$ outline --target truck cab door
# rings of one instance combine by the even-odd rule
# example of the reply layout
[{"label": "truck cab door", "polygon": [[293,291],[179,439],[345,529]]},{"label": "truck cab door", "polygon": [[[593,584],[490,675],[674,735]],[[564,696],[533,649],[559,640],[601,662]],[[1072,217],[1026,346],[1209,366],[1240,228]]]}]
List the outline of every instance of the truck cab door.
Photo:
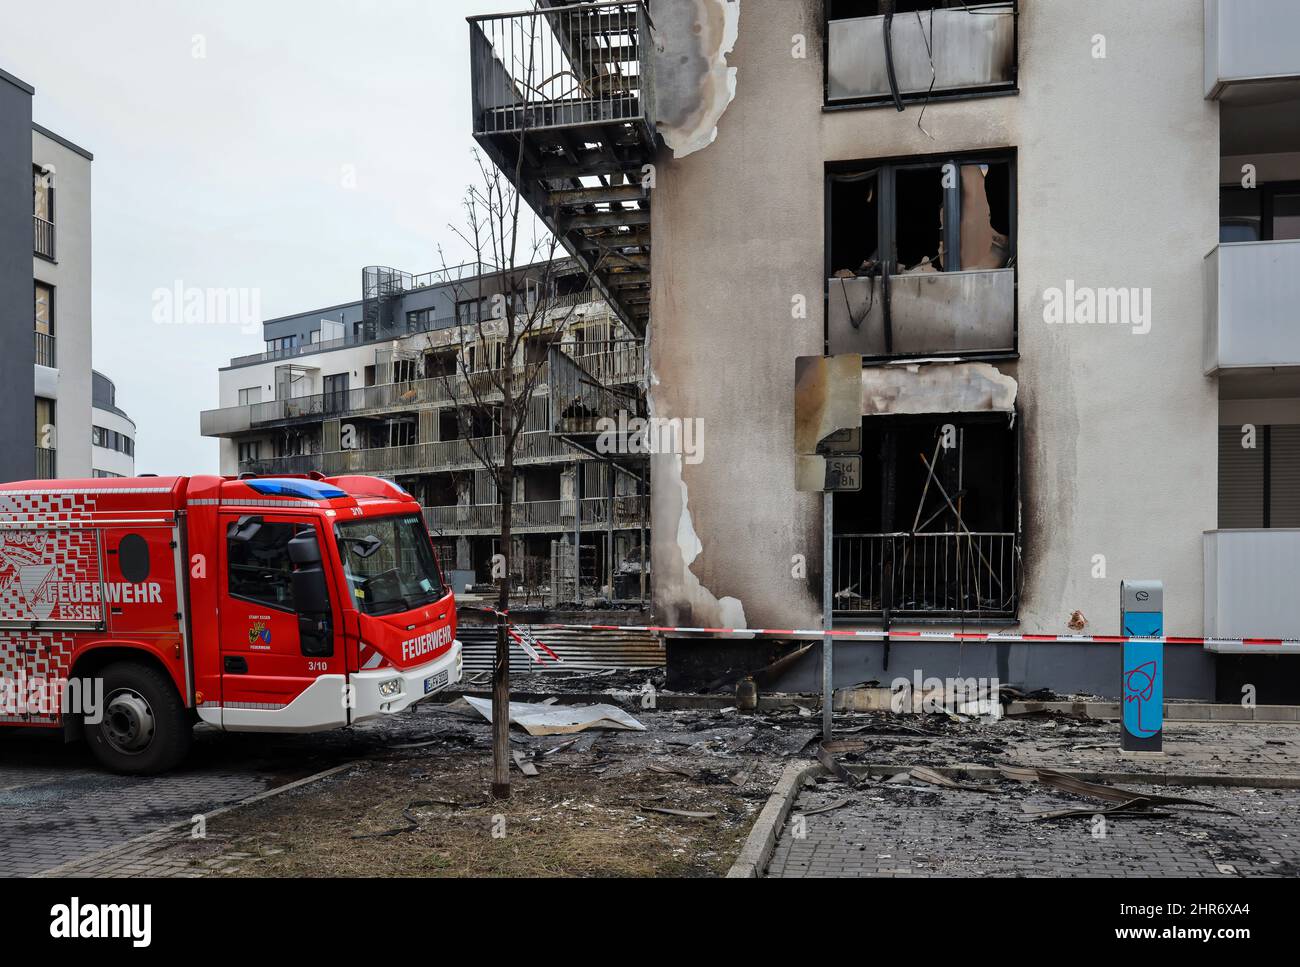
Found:
[{"label": "truck cab door", "polygon": [[337,595],[331,576],[324,534],[315,519],[273,513],[254,515],[221,514],[223,545],[223,580],[218,611],[222,666],[222,726],[230,731],[317,731],[347,725],[345,653]]}]

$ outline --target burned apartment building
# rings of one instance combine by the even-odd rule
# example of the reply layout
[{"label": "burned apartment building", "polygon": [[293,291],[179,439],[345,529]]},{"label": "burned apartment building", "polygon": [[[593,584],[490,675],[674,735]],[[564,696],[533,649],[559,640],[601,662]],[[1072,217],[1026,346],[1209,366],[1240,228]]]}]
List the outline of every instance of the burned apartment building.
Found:
[{"label": "burned apartment building", "polygon": [[[1287,590],[1300,565],[1300,356],[1295,315],[1300,289],[1300,8],[1285,0],[1106,0],[1085,4],[1024,0],[655,0],[594,5],[540,0],[536,12],[470,19],[475,136],[518,184],[576,258],[596,266],[618,314],[648,328],[650,414],[695,423],[707,443],[702,461],[665,451],[651,455],[655,618],[661,625],[716,628],[819,628],[823,569],[832,568],[835,626],[922,630],[1016,630],[1047,635],[1118,634],[1120,579],[1160,579],[1171,635],[1300,638]],[[1029,687],[1116,695],[1119,658],[1105,643],[859,642],[836,645],[836,682],[853,683],[904,673],[988,675]],[[796,357],[861,354],[861,489],[834,495],[831,560],[822,559],[822,496],[798,491],[792,445]],[[1245,658],[1202,645],[1169,648],[1166,688],[1171,697],[1237,696],[1240,680],[1290,693],[1297,683],[1292,644],[1259,648]],[[765,641],[672,640],[669,661],[762,666],[781,650]],[[817,681],[815,651],[779,684],[807,688]]]},{"label": "burned apartment building", "polygon": [[[516,447],[512,522],[511,584],[521,603],[551,607],[646,600],[649,593],[649,496],[643,458],[600,447],[598,422],[591,415],[607,396],[634,413],[644,408],[644,347],[619,320],[586,274],[563,262],[506,273],[473,263],[418,275],[383,267],[363,269],[361,300],[264,322],[265,351],[231,360],[220,372],[220,408],[201,413],[201,433],[219,439],[223,474],[373,474],[394,480],[420,500],[444,570],[458,592],[492,581],[492,559],[500,550],[501,512],[496,480],[481,458],[484,453],[498,466],[502,451],[499,371],[512,365],[520,386],[530,377],[536,385]],[[504,320],[492,306],[503,298],[527,300],[517,308],[517,327],[532,324],[514,359],[504,359]]]}]

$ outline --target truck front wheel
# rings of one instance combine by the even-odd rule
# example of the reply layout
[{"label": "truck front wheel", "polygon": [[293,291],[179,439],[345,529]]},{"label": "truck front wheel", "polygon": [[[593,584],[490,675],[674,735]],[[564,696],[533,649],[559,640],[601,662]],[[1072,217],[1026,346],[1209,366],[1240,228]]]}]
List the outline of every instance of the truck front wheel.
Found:
[{"label": "truck front wheel", "polygon": [[192,740],[192,725],[183,704],[170,679],[154,668],[133,662],[117,662],[106,667],[101,674],[104,684],[103,707],[99,712],[99,723],[84,723],[86,738],[94,755],[103,766],[116,773],[135,775],[155,774],[172,768],[185,758]]}]

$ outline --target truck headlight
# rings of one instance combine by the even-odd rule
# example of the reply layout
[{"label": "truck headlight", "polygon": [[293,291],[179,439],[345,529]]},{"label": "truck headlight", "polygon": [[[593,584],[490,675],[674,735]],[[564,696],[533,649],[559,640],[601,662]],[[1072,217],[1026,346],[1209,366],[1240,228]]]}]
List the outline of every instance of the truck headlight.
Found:
[{"label": "truck headlight", "polygon": [[384,697],[391,697],[400,694],[403,689],[403,682],[401,678],[396,678],[380,683],[378,687],[380,695]]}]

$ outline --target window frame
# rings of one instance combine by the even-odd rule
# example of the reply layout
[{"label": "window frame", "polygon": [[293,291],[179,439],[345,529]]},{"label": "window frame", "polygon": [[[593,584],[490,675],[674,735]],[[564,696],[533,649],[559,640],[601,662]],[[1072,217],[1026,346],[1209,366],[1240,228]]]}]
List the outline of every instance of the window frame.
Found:
[{"label": "window frame", "polygon": [[[269,608],[281,613],[297,616],[299,613],[295,607],[286,608],[279,604],[270,602],[263,599],[237,593],[231,587],[231,581],[235,573],[232,565],[230,552],[231,539],[227,531],[223,552],[226,572],[225,593],[231,599]],[[290,540],[297,536],[305,529],[311,530],[316,536],[319,543],[322,539],[320,529],[314,520],[287,518],[283,519],[263,519],[262,526],[283,526],[295,528]],[[287,559],[287,541],[284,545]],[[293,574],[292,568],[287,574]]]},{"label": "window frame", "polygon": [[[1247,189],[1241,186],[1238,181],[1219,185],[1220,205],[1218,220],[1221,232],[1224,217],[1222,210],[1224,195],[1229,193],[1246,197],[1257,196],[1259,200],[1259,237],[1256,241],[1275,241],[1274,234],[1275,201],[1278,195],[1293,195],[1300,194],[1300,180],[1259,181],[1255,187]],[[1220,242],[1217,244],[1239,244]]]},{"label": "window frame", "polygon": [[[1014,360],[1019,358],[1018,185],[1018,149],[1010,147],[999,149],[829,162],[824,165],[824,185],[823,349],[830,352],[830,314],[831,280],[835,269],[832,255],[833,239],[833,218],[832,189],[834,176],[874,168],[877,173],[877,189],[881,197],[877,207],[877,238],[879,251],[893,255],[897,239],[897,206],[895,174],[899,171],[931,168],[952,162],[959,170],[964,165],[1006,163],[1008,167],[1008,267],[1013,271],[1013,290],[1018,294],[1012,301],[1012,346],[1010,350],[900,353],[864,356],[864,365],[893,362],[904,359],[931,358],[979,361]],[[960,257],[960,180],[959,176],[954,186],[945,190],[944,251],[949,252],[949,239],[958,238],[956,252]],[[954,192],[958,200],[957,207],[951,202]],[[958,217],[950,218],[948,213],[958,213]]]}]

